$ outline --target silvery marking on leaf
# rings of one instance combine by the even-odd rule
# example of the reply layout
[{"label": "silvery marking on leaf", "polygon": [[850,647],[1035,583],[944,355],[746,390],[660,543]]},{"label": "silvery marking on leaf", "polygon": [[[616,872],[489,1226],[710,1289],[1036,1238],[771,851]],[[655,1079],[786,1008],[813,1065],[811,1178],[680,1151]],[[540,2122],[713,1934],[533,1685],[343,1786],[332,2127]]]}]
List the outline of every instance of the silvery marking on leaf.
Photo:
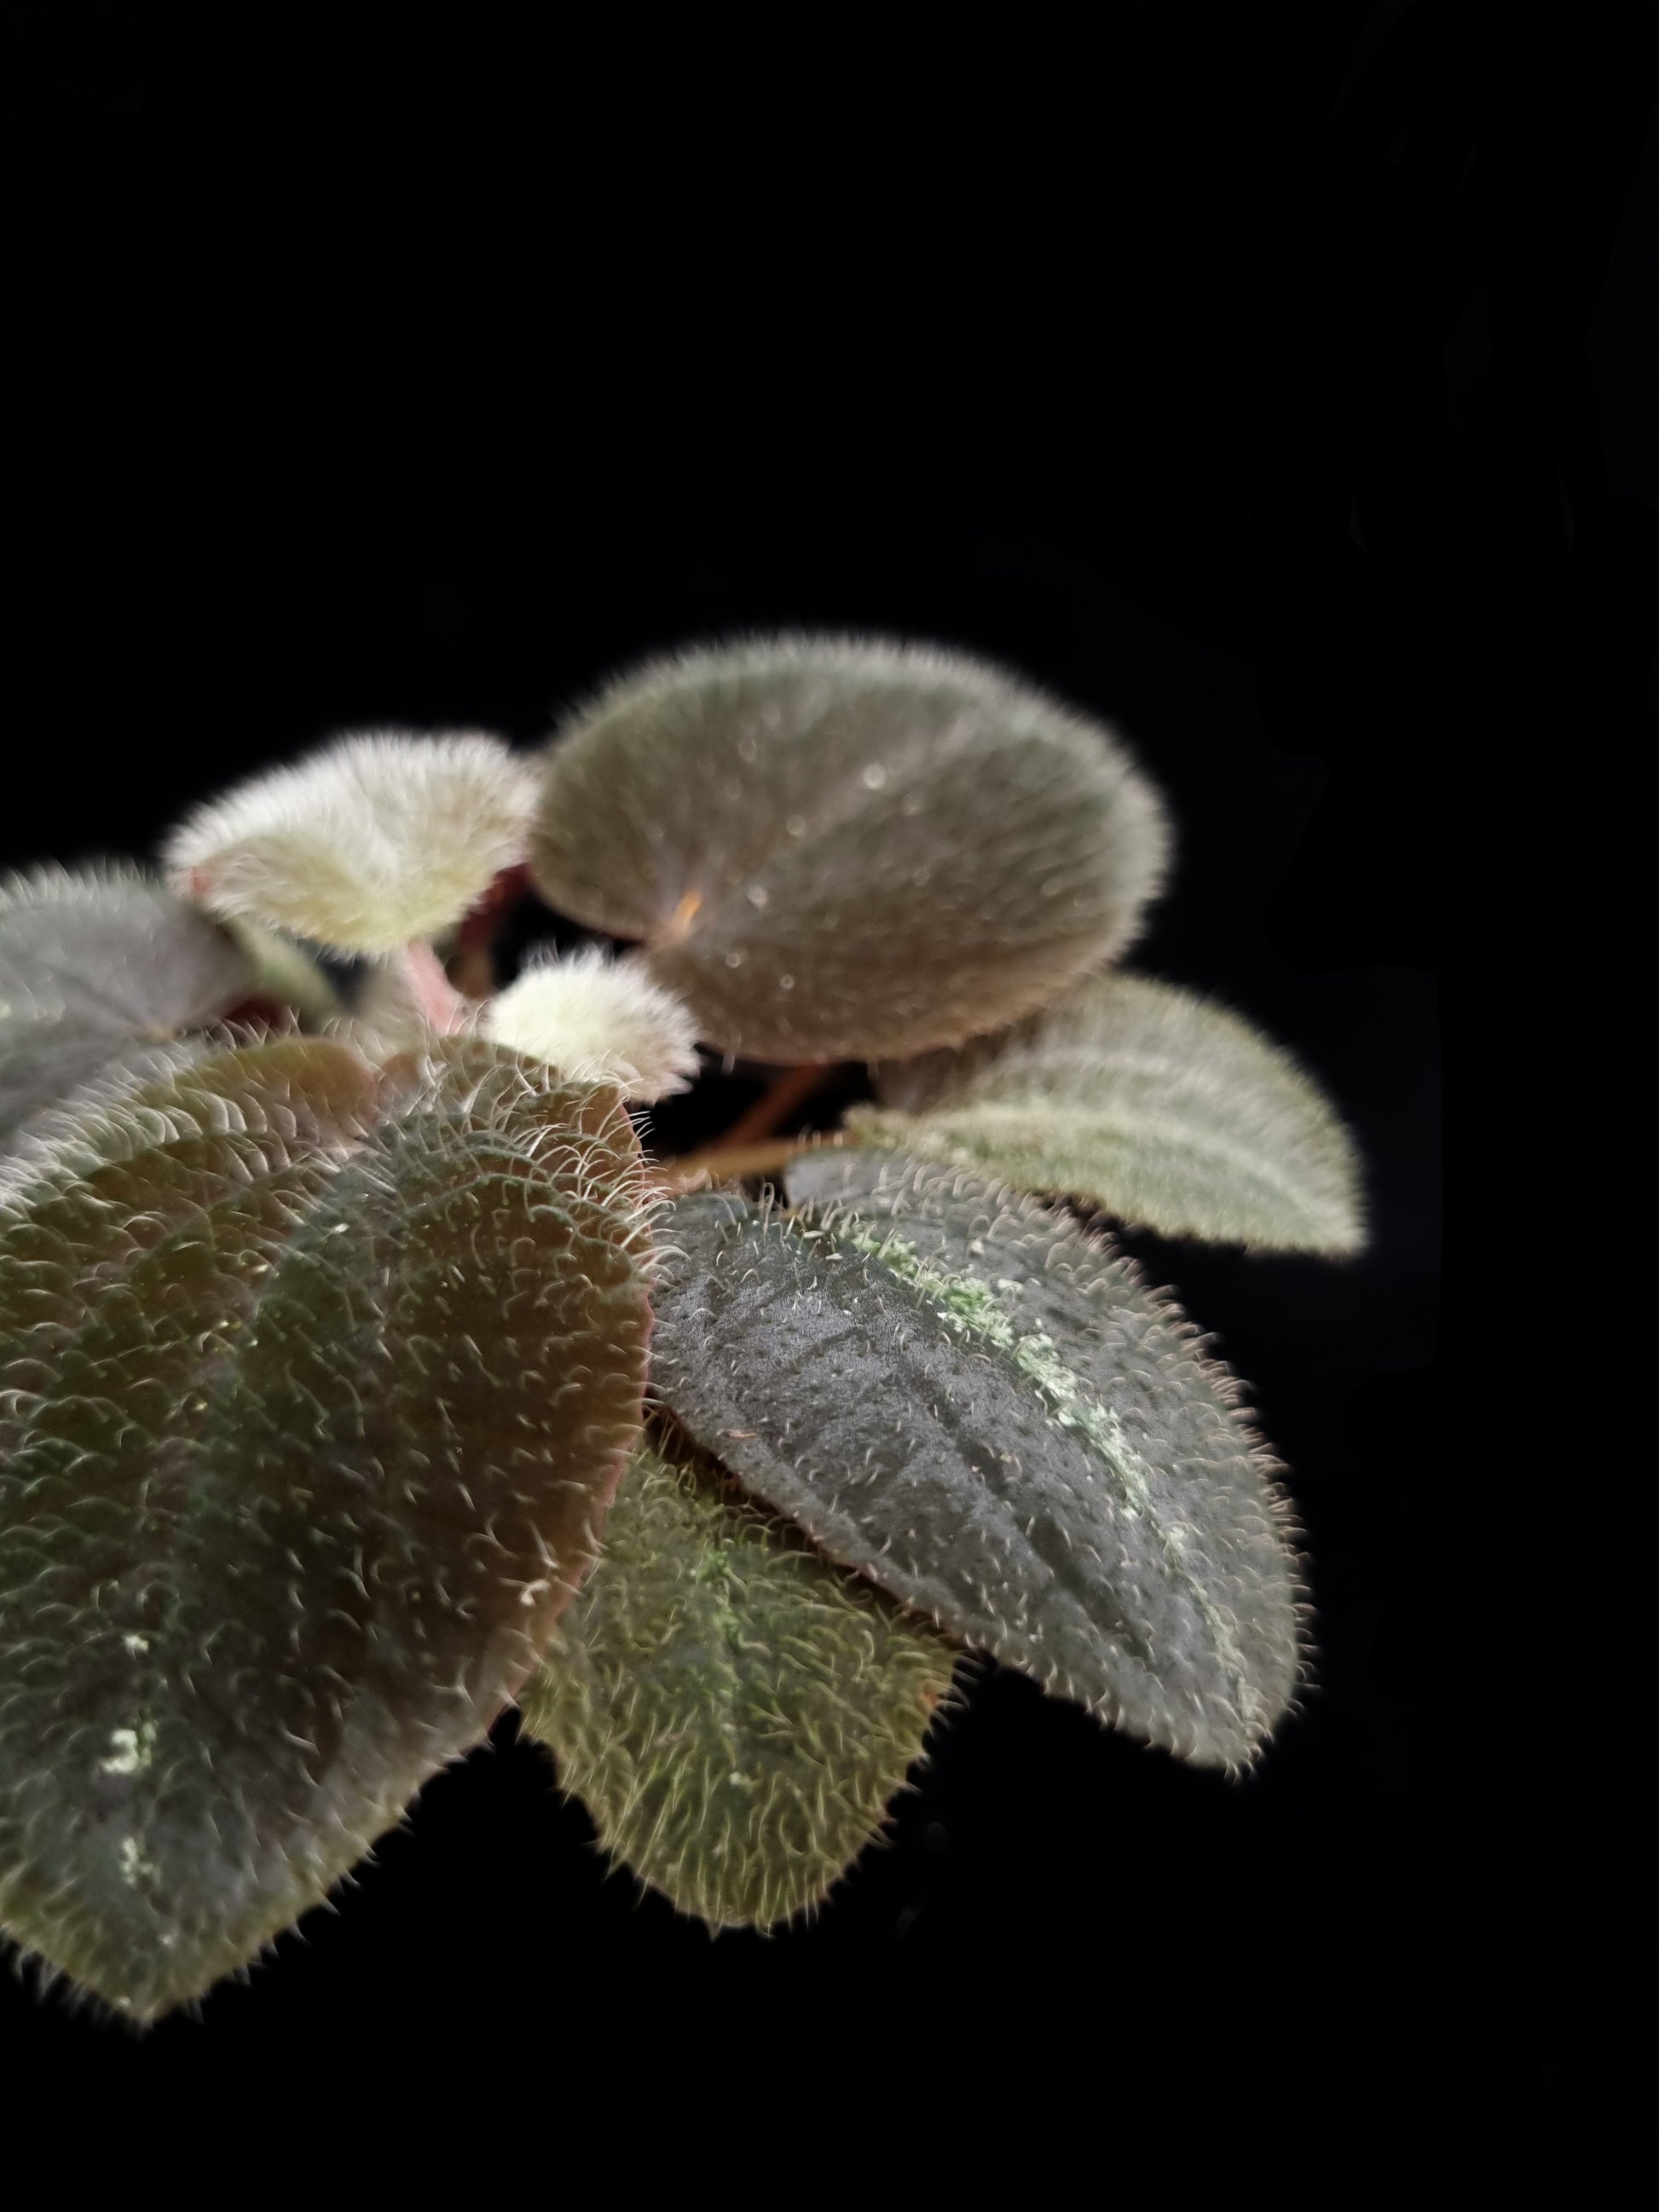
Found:
[{"label": "silvery marking on leaf", "polygon": [[609,1500],[638,1433],[648,1325],[651,1210],[637,1144],[615,1091],[570,1085],[476,1037],[447,1042],[380,1072],[332,1040],[292,1037],[226,1051],[86,1107],[0,1193],[0,1925],[52,1969],[133,2019],[153,2019],[244,1966],[357,1862],[434,1771],[477,1742],[528,1674],[594,1555]]},{"label": "silvery marking on leaf", "polygon": [[702,1040],[725,1051],[776,1062],[895,1055],[957,1042],[1023,1015],[1129,944],[1166,869],[1170,836],[1159,799],[1115,734],[1002,671],[951,651],[860,639],[784,636],[695,650],[655,660],[616,681],[573,713],[550,747],[530,853],[533,878],[550,904],[592,927],[642,942],[651,971],[690,1006]]},{"label": "silvery marking on leaf", "polygon": [[704,1448],[719,1452],[750,1492],[801,1526],[831,1559],[865,1572],[899,1600],[1131,1732],[1200,1763],[1237,1771],[1253,1759],[1290,1705],[1298,1673],[1297,1579],[1287,1510],[1265,1452],[1238,1411],[1233,1380],[1195,1346],[1189,1326],[1096,1238],[1008,1190],[902,1158],[826,1148],[803,1155],[785,1171],[799,1212],[785,1214],[723,1194],[686,1198],[668,1216],[653,1347],[653,1392]]},{"label": "silvery marking on leaf", "polygon": [[1091,975],[1025,1023],[962,1048],[885,1064],[877,1071],[878,1104],[849,1113],[848,1133],[1024,1188],[1079,1199],[1120,1219],[1169,1235],[1240,1243],[1259,1250],[1350,1255],[1364,1246],[1359,1170],[1351,1139],[1328,1098],[1289,1055],[1225,1008],[1165,984],[1121,973]]}]

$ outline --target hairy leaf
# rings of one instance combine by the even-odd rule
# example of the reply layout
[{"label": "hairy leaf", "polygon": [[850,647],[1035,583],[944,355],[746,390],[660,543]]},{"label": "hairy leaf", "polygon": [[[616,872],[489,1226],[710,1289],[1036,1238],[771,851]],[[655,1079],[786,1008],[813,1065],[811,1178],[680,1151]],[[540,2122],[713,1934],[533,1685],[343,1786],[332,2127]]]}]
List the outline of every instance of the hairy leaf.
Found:
[{"label": "hairy leaf", "polygon": [[502,869],[522,860],[535,772],[498,739],[479,732],[437,735],[371,732],[339,737],[299,762],[264,772],[200,806],[172,832],[164,848],[167,873],[175,888],[217,915],[251,917],[348,955],[386,953],[456,922]]},{"label": "hairy leaf", "polygon": [[104,1102],[19,1158],[0,1190],[0,1924],[57,1968],[135,2018],[154,2018],[245,1963],[350,1868],[436,1767],[477,1741],[524,1677],[592,1557],[604,1510],[637,1431],[647,1324],[639,1152],[614,1092],[559,1090],[512,1055],[469,1039],[380,1077],[338,1042],[294,1038],[228,1051]]},{"label": "hairy leaf", "polygon": [[148,1065],[146,1047],[216,1021],[252,988],[255,973],[246,957],[224,931],[136,868],[106,863],[70,871],[49,866],[0,881],[0,1145],[39,1112],[105,1072]]},{"label": "hairy leaf", "polygon": [[705,1042],[775,1062],[894,1054],[955,1042],[1024,1013],[1128,943],[1163,873],[1169,840],[1158,799],[1113,735],[999,671],[950,652],[854,640],[786,637],[672,655],[617,682],[574,717],[552,745],[531,850],[532,875],[549,902],[590,926],[646,942],[652,970],[690,1005]]},{"label": "hairy leaf", "polygon": [[556,1753],[562,1784],[587,1804],[605,1847],[678,1908],[716,1925],[771,1925],[817,1902],[881,1828],[885,1809],[921,1751],[932,1714],[949,1687],[957,1654],[922,1620],[906,1613],[866,1582],[832,1567],[798,1530],[747,1500],[720,1466],[670,1434],[636,1451],[608,1519],[601,1562],[557,1627],[544,1665],[519,1698],[526,1729]]},{"label": "hairy leaf", "polygon": [[1287,1706],[1297,1674],[1295,1577],[1267,1460],[1236,1410],[1231,1378],[1200,1354],[1180,1316],[1097,1240],[1011,1192],[903,1158],[826,1150],[806,1154],[787,1170],[801,1212],[782,1217],[720,1194],[684,1199],[671,1214],[653,1351],[653,1389],[698,1442],[722,1456],[750,1491],[801,1526],[832,1559],[862,1571],[902,1601],[1133,1732],[1201,1763],[1236,1768],[1254,1756]]},{"label": "hairy leaf", "polygon": [[246,957],[228,934],[137,868],[106,863],[70,871],[49,866],[0,883],[0,1004],[36,1013],[72,1014],[128,1034],[150,1030],[167,1034],[214,1022],[249,988],[252,972]]},{"label": "hairy leaf", "polygon": [[573,1077],[616,1084],[629,1098],[647,1103],[685,1091],[698,1069],[695,1026],[687,1009],[634,958],[615,960],[599,947],[586,947],[562,957],[532,956],[513,983],[486,1004],[481,1018],[484,1033]]},{"label": "hairy leaf", "polygon": [[118,1083],[125,1075],[160,1070],[191,1055],[178,1044],[150,1043],[112,1032],[106,1027],[72,1014],[38,1015],[21,1013],[0,1019],[0,1149],[9,1150],[50,1124],[58,1107],[72,1103],[82,1091],[101,1080]]},{"label": "hairy leaf", "polygon": [[1021,1187],[1085,1200],[1120,1218],[1175,1237],[1188,1236],[1269,1249],[1351,1254],[1364,1243],[1358,1169],[1351,1140],[1327,1098],[1288,1056],[1233,1013],[1179,989],[1136,975],[1093,975],[1041,1013],[997,1036],[879,1068],[878,1107],[854,1109],[848,1133]]}]

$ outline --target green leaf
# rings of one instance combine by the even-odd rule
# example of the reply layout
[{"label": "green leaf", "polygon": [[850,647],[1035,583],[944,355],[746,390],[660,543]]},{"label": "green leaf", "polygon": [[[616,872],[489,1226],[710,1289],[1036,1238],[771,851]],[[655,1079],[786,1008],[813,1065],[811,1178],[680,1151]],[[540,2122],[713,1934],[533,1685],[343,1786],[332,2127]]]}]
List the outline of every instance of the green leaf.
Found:
[{"label": "green leaf", "polygon": [[857,1141],[889,1146],[1024,1188],[1083,1200],[1121,1220],[1170,1235],[1240,1243],[1263,1250],[1352,1254],[1364,1243],[1358,1170],[1352,1142],[1328,1099],[1291,1059],[1233,1013],[1179,989],[1136,975],[1093,975],[1036,1018],[961,1049],[891,1063],[878,1070],[878,1107],[854,1109],[847,1127]]},{"label": "green leaf", "polygon": [[265,996],[280,1005],[292,1006],[301,1021],[316,1026],[343,1016],[345,1010],[339,994],[322,964],[307,947],[279,931],[266,928],[240,915],[228,917],[222,927],[241,948],[253,971],[249,995]]},{"label": "green leaf", "polygon": [[669,1215],[653,1347],[653,1390],[702,1445],[723,1457],[748,1489],[803,1528],[833,1560],[863,1571],[901,1601],[1132,1732],[1200,1763],[1237,1769],[1253,1758],[1288,1705],[1298,1668],[1294,1571],[1267,1459],[1236,1408],[1233,1381],[1198,1351],[1180,1316],[1095,1237],[1014,1194],[921,1164],[875,1154],[819,1150],[787,1170],[799,1210],[784,1217],[720,1194],[684,1199]]},{"label": "green leaf", "polygon": [[141,871],[118,863],[69,870],[49,866],[0,881],[0,1146],[40,1112],[99,1075],[161,1065],[148,1048],[216,1021],[252,988],[255,971],[236,944],[208,918],[182,903]]},{"label": "green leaf", "polygon": [[494,737],[477,732],[416,734],[378,730],[340,736],[296,762],[264,771],[199,806],[169,834],[162,853],[169,881],[178,891],[222,917],[248,917],[346,955],[388,953],[457,923],[501,870],[520,864],[535,784],[535,769]]},{"label": "green leaf", "polygon": [[115,1031],[171,1033],[212,1023],[249,988],[252,972],[245,955],[226,933],[137,868],[106,863],[70,871],[50,866],[0,882],[0,1005],[35,1013],[68,1014],[103,1022]]},{"label": "green leaf", "polygon": [[0,1184],[0,1925],[57,1968],[132,2017],[152,2019],[240,1966],[329,1890],[437,1767],[477,1741],[526,1674],[592,1558],[605,1510],[637,1432],[648,1316],[641,1245],[647,1224],[638,1148],[614,1092],[556,1088],[514,1056],[469,1039],[377,1074],[338,1042],[292,1038],[226,1052],[100,1103],[18,1157]]},{"label": "green leaf", "polygon": [[705,1042],[774,1062],[891,1055],[950,1044],[1022,1015],[1128,944],[1164,872],[1169,839],[1158,798],[1111,733],[997,670],[951,652],[851,639],[785,637],[706,649],[657,660],[613,684],[572,719],[551,747],[531,850],[532,877],[547,901],[592,927],[646,942],[652,970],[691,1008]]},{"label": "green leaf", "polygon": [[799,1531],[746,1500],[720,1466],[670,1434],[636,1451],[607,1522],[602,1560],[556,1630],[543,1667],[519,1698],[526,1730],[555,1752],[562,1785],[586,1803],[605,1848],[679,1909],[717,1926],[773,1924],[817,1902],[883,1826],[884,1811],[921,1754],[932,1714],[949,1688],[957,1655],[925,1622],[903,1612],[867,1583],[832,1567]]},{"label": "green leaf", "polygon": [[56,1109],[100,1079],[118,1084],[125,1077],[164,1070],[194,1056],[191,1049],[179,1044],[153,1044],[116,1035],[102,1024],[72,1015],[19,1015],[0,1019],[0,1151],[6,1151],[52,1125]]}]

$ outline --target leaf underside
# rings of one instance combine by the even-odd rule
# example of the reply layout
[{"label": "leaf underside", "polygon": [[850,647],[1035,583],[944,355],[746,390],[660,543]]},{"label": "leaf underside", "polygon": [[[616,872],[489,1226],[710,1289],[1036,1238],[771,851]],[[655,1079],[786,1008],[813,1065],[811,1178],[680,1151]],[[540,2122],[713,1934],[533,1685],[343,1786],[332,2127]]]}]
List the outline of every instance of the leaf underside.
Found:
[{"label": "leaf underside", "polygon": [[953,653],[852,641],[782,638],[660,660],[610,688],[552,745],[532,847],[532,871],[544,897],[589,926],[646,942],[651,970],[690,1006],[703,1040],[725,1050],[780,1062],[910,1053],[960,1040],[1024,1013],[1127,944],[1164,866],[1168,839],[1158,798],[1110,733],[990,668]]},{"label": "leaf underside", "polygon": [[831,1559],[864,1572],[902,1602],[1133,1733],[1200,1763],[1237,1770],[1255,1754],[1290,1703],[1297,1671],[1297,1587],[1284,1507],[1225,1371],[1200,1354],[1180,1316],[1092,1237],[1009,1191],[903,1158],[826,1149],[802,1155],[787,1172],[799,1212],[784,1216],[720,1194],[684,1198],[669,1214],[653,1344],[653,1394],[757,1496],[803,1528]]},{"label": "leaf underside", "polygon": [[1358,1175],[1352,1145],[1328,1099],[1288,1056],[1231,1012],[1139,975],[1091,975],[1044,1011],[999,1036],[878,1069],[878,1106],[854,1109],[847,1127],[854,1140],[894,1147],[1021,1188],[1081,1199],[1120,1219],[1170,1235],[1236,1243],[1266,1251],[1356,1252],[1364,1242]]},{"label": "leaf underside", "polygon": [[0,1925],[53,1966],[131,2017],[153,2019],[246,1962],[356,1862],[434,1769],[477,1741],[525,1676],[586,1566],[638,1422],[647,1326],[638,1150],[612,1092],[553,1089],[514,1056],[469,1040],[385,1081],[339,1043],[294,1038],[222,1053],[93,1111],[0,1216]]},{"label": "leaf underside", "polygon": [[98,1077],[160,1065],[149,1048],[218,1019],[249,992],[255,980],[252,964],[228,934],[138,870],[112,864],[70,871],[48,867],[0,883],[0,1146],[8,1142],[40,1112]]},{"label": "leaf underside", "polygon": [[605,1848],[677,1907],[715,1926],[769,1926],[817,1903],[882,1827],[885,1810],[921,1751],[932,1714],[949,1688],[957,1654],[926,1622],[904,1612],[866,1582],[832,1567],[800,1532],[746,1499],[726,1471],[682,1438],[662,1433],[635,1454],[609,1516],[600,1563],[556,1628],[544,1665],[519,1698],[526,1729],[555,1752],[561,1784],[586,1804]]}]

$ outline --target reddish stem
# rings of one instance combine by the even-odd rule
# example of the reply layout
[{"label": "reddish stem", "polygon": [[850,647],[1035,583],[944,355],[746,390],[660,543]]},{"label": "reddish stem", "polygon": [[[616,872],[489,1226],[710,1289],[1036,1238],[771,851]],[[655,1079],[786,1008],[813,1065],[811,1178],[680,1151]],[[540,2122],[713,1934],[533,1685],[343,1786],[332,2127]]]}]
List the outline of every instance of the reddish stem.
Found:
[{"label": "reddish stem", "polygon": [[452,986],[432,946],[423,939],[416,939],[404,948],[401,955],[416,1005],[426,1020],[441,1034],[453,1034],[461,1028],[466,1012],[466,1002]]},{"label": "reddish stem", "polygon": [[490,950],[503,921],[529,888],[529,864],[520,863],[498,872],[479,900],[459,923],[449,964],[450,981],[466,996],[476,1000],[491,996],[495,986]]},{"label": "reddish stem", "polygon": [[708,1151],[716,1152],[747,1148],[772,1133],[819,1088],[836,1062],[805,1063],[784,1071],[775,1079],[762,1097],[722,1133]]}]

